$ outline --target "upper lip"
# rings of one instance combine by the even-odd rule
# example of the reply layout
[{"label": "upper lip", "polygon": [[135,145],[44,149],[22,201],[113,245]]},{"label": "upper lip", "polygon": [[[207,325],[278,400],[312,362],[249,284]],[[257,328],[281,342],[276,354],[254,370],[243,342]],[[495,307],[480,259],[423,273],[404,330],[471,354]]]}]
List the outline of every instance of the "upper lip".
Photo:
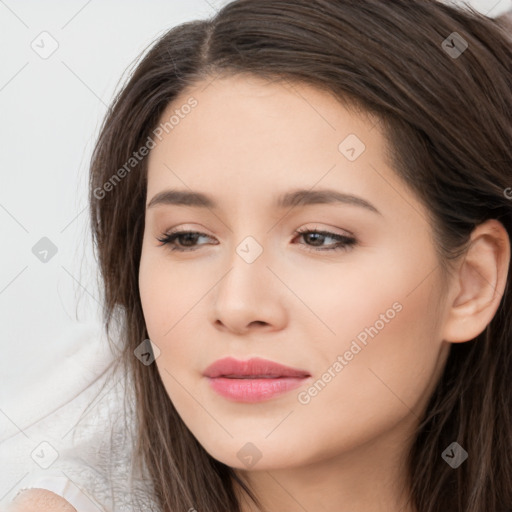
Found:
[{"label": "upper lip", "polygon": [[256,357],[245,361],[235,359],[230,357],[217,360],[207,368],[202,375],[212,378],[221,377],[245,377],[249,376],[272,377],[307,377],[311,375],[307,371],[282,365],[272,361]]}]

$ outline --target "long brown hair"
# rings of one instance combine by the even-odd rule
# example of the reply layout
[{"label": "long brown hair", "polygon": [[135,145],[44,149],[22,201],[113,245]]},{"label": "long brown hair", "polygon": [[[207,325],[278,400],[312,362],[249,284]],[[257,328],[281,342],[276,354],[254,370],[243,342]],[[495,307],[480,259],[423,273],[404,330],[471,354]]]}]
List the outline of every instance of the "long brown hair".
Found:
[{"label": "long brown hair", "polygon": [[[138,290],[138,272],[143,237],[147,176],[147,158],[132,157],[153,138],[164,110],[186,87],[217,76],[247,73],[264,78],[313,85],[370,114],[381,123],[389,144],[389,157],[395,171],[427,207],[443,272],[450,273],[450,263],[467,249],[471,230],[489,218],[500,220],[512,238],[512,184],[512,50],[506,26],[473,10],[462,10],[431,0],[234,0],[209,19],[184,23],[168,31],[143,55],[107,113],[91,160],[89,193],[92,233],[103,285],[106,333],[116,324],[122,344],[117,363],[126,369],[134,389],[137,433],[136,460],[145,470],[160,511],[240,512],[235,483],[251,493],[231,468],[210,457],[182,422],[164,388],[155,364],[143,365],[133,352],[148,337]],[[408,462],[413,502],[419,512],[491,512],[512,510],[512,345],[510,268],[507,283],[498,311],[483,333],[470,342],[453,344],[445,368],[418,428]],[[441,452],[455,440],[470,454],[467,460],[454,471],[441,459]]]}]

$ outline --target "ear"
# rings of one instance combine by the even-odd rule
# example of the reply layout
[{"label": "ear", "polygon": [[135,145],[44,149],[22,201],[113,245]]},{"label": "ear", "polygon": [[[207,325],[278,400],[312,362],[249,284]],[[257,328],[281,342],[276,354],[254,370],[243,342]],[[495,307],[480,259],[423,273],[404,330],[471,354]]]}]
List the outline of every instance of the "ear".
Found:
[{"label": "ear", "polygon": [[475,227],[471,235],[470,246],[464,256],[455,276],[447,305],[450,309],[447,314],[443,329],[443,339],[452,343],[470,341],[483,332],[494,316],[497,311],[506,286],[510,259],[510,240],[504,225],[495,219],[491,219]]}]

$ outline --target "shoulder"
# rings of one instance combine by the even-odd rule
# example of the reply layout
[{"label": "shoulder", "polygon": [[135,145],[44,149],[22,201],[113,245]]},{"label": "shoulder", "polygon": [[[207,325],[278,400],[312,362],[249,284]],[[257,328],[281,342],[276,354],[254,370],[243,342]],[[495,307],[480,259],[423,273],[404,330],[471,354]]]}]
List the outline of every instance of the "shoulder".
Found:
[{"label": "shoulder", "polygon": [[18,494],[8,507],[6,512],[78,512],[68,501],[51,491],[44,489],[39,489],[35,488],[25,490]]}]

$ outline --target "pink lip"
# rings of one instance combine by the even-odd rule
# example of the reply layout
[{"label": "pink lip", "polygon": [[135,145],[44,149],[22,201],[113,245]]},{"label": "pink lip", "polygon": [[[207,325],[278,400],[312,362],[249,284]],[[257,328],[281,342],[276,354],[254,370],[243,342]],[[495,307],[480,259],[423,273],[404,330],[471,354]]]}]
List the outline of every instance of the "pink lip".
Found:
[{"label": "pink lip", "polygon": [[296,388],[303,384],[304,380],[311,376],[307,371],[282,365],[269,360],[258,358],[252,358],[246,361],[242,361],[229,357],[218,360],[208,367],[203,373],[213,390],[225,397],[234,401],[243,402],[256,402],[266,400]]}]

